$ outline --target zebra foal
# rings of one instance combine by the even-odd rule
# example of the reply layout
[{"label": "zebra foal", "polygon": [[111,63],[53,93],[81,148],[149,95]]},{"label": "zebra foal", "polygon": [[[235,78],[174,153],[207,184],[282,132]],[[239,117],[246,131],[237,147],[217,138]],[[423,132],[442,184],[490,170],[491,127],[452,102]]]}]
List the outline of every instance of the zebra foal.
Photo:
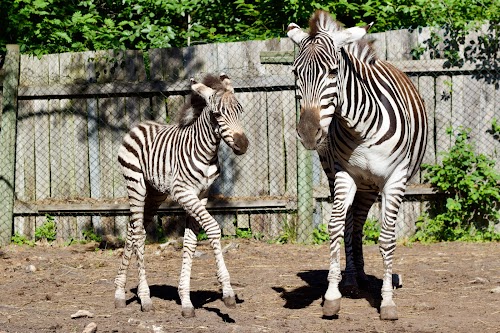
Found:
[{"label": "zebra foal", "polygon": [[184,317],[193,317],[195,313],[190,297],[190,278],[193,256],[197,243],[197,235],[201,226],[205,231],[215,254],[218,281],[222,284],[223,299],[226,306],[235,307],[235,295],[230,283],[230,277],[223,259],[220,241],[221,231],[217,222],[208,212],[205,207],[207,202],[206,194],[209,188],[220,172],[217,154],[221,138],[238,155],[244,154],[248,146],[248,140],[239,121],[242,108],[235,96],[230,80],[227,75],[223,74],[219,77],[208,75],[199,83],[191,79],[192,94],[181,110],[179,124],[165,125],[152,122],[141,123],[130,131],[124,138],[118,153],[118,158],[126,183],[129,197],[131,217],[127,230],[126,243],[121,263],[115,281],[115,308],[126,307],[125,288],[128,267],[133,254],[137,258],[139,275],[138,296],[141,302],[141,309],[146,312],[152,309],[149,288],[146,279],[144,260],[145,241],[146,237],[145,226],[150,223],[160,204],[170,195],[188,214],[184,236],[182,265],[178,290]]},{"label": "zebra foal", "polygon": [[330,264],[328,277],[329,285],[325,295],[323,310],[324,316],[333,316],[339,313],[341,294],[338,287],[341,280],[340,257],[340,240],[344,237],[346,257],[343,285],[352,292],[357,292],[358,283],[367,283],[362,250],[362,230],[369,210],[380,193],[381,197],[381,230],[379,245],[384,267],[380,319],[394,320],[398,318],[396,306],[393,300],[392,269],[394,252],[396,247],[395,224],[397,215],[408,181],[418,170],[425,150],[427,139],[427,118],[423,101],[415,87],[406,75],[390,64],[377,58],[370,43],[362,38],[370,26],[345,29],[325,11],[319,10],[312,15],[308,34],[293,23],[289,24],[287,34],[293,42],[299,46],[299,51],[293,65],[300,102],[300,117],[297,127],[298,136],[305,148],[317,151],[323,168],[328,178],[330,190],[333,200],[332,214],[328,224],[330,239]]}]

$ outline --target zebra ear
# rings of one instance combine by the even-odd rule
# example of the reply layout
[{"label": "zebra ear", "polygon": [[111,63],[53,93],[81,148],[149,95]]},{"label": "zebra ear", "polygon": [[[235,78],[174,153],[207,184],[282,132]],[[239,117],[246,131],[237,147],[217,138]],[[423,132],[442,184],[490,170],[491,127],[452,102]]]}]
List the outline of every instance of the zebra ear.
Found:
[{"label": "zebra ear", "polygon": [[214,94],[215,92],[216,91],[202,83],[196,82],[192,77],[191,79],[191,89],[202,97],[208,102],[210,96]]},{"label": "zebra ear", "polygon": [[290,39],[296,44],[299,45],[303,39],[307,37],[309,35],[301,29],[298,25],[294,23],[290,23],[287,29],[287,34]]},{"label": "zebra ear", "polygon": [[373,23],[369,25],[364,27],[354,27],[340,31],[332,33],[331,36],[336,47],[340,48],[348,44],[358,40],[365,36],[368,30]]},{"label": "zebra ear", "polygon": [[224,87],[224,89],[232,93],[234,93],[234,89],[231,82],[230,78],[225,73],[221,73],[220,75],[220,79]]}]

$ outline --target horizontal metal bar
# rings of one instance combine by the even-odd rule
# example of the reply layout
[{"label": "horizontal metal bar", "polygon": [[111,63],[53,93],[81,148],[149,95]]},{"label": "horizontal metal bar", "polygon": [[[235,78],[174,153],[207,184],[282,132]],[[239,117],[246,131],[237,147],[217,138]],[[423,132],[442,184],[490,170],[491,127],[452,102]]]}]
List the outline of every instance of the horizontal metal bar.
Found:
[{"label": "horizontal metal bar", "polygon": [[[417,184],[419,185],[408,185],[405,192],[405,197],[420,196],[430,196],[442,194],[443,193],[437,192],[434,188],[429,185]],[[314,188],[313,193],[314,198],[319,199],[325,199],[330,197],[330,191],[328,186],[318,186]]]},{"label": "horizontal metal bar", "polygon": [[[57,84],[45,85],[23,86],[19,86],[18,93],[18,98],[22,100],[33,99],[48,99],[102,97],[147,96],[162,94],[166,96],[173,95],[186,95],[191,92],[188,79],[174,82],[159,81],[137,82],[124,82],[116,81],[108,83]],[[266,76],[250,77],[243,79],[233,79],[233,85],[236,92],[249,91],[293,90],[295,87],[295,80],[291,73],[288,75],[270,75]]]},{"label": "horizontal metal bar", "polygon": [[[454,67],[444,68],[449,60],[443,59],[427,59],[423,60],[409,60],[387,61],[402,71],[410,75],[413,74],[420,74],[425,73],[430,74],[434,73],[437,75],[440,73],[453,73],[457,72],[462,73],[475,73],[483,70],[480,63],[476,64],[467,63],[460,67]],[[278,64],[291,65],[294,60],[294,51],[264,51],[260,53],[260,59],[262,64]]]},{"label": "horizontal metal bar", "polygon": [[[90,202],[86,201],[78,202],[73,201],[64,203],[62,202],[54,203],[46,202],[42,203],[30,202],[24,202],[17,200],[14,206],[14,216],[42,215],[46,214],[57,215],[67,215],[81,213],[89,215],[98,214],[129,214],[129,203],[124,201],[112,202],[102,202],[96,201]],[[209,201],[206,206],[208,211],[215,212],[229,212],[264,211],[282,211],[294,209],[294,201],[283,199],[273,199],[269,200],[223,200]],[[185,211],[175,202],[168,201],[161,204],[157,213],[180,214]]]}]

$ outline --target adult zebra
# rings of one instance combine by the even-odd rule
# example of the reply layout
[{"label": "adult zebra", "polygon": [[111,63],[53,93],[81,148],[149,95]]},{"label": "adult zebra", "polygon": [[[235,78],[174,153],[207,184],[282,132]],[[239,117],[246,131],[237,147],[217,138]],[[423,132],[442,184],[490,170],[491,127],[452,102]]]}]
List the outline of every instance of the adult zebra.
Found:
[{"label": "adult zebra", "polygon": [[322,312],[326,316],[336,315],[340,308],[341,294],[338,287],[341,279],[340,258],[340,241],[345,232],[346,266],[343,283],[346,287],[356,290],[359,283],[366,281],[362,251],[362,229],[369,210],[380,193],[381,197],[381,233],[379,241],[384,267],[380,319],[397,320],[397,309],[393,300],[392,267],[393,257],[396,246],[395,231],[395,221],[408,181],[419,167],[425,150],[427,138],[427,121],[424,104],[416,89],[406,75],[387,62],[377,59],[370,43],[362,38],[370,26],[345,29],[326,12],[319,9],[311,16],[309,33],[304,32],[293,22],[288,27],[288,35],[300,48],[293,65],[301,107],[297,133],[305,148],[317,150],[324,170],[328,178],[331,194],[334,199],[332,212],[328,227],[330,238],[330,265],[328,277],[329,283]]},{"label": "adult zebra", "polygon": [[179,125],[164,125],[152,122],[142,123],[131,130],[124,138],[118,154],[118,158],[126,181],[130,205],[131,216],[127,231],[125,249],[115,282],[115,307],[126,307],[125,288],[127,270],[133,253],[137,257],[139,272],[138,296],[143,311],[149,311],[152,307],[149,288],[146,280],[144,262],[145,226],[150,222],[160,204],[169,194],[188,214],[184,236],[182,267],[178,291],[180,296],[183,316],[192,318],[195,314],[190,297],[190,278],[193,256],[197,243],[197,236],[200,226],[205,230],[215,255],[218,281],[222,284],[223,299],[226,306],[235,307],[235,295],[230,283],[230,278],[224,262],[221,250],[220,237],[221,232],[217,222],[208,212],[205,207],[207,202],[206,193],[209,187],[217,177],[220,171],[217,157],[217,153],[221,138],[238,155],[244,154],[248,146],[248,141],[239,122],[242,107],[235,97],[234,90],[228,77],[224,73],[219,77],[207,75],[201,84],[191,79],[191,87],[193,92],[181,111]]}]

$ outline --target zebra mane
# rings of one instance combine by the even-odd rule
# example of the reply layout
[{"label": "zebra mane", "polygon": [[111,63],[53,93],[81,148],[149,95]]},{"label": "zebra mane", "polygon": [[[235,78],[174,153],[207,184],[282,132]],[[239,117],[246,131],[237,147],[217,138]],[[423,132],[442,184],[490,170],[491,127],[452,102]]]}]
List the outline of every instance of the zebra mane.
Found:
[{"label": "zebra mane", "polygon": [[[185,127],[191,125],[201,114],[203,110],[207,105],[205,99],[198,94],[196,92],[192,91],[187,100],[179,112],[177,118],[177,122],[181,127]],[[220,78],[217,76],[211,74],[207,74],[202,81],[202,83],[211,88],[217,91],[222,91],[225,89]]]},{"label": "zebra mane", "polygon": [[316,10],[314,14],[311,17],[309,21],[309,35],[313,37],[314,36],[321,32],[328,33],[332,33],[343,30],[343,24],[339,22],[334,20],[328,12],[323,10]]},{"label": "zebra mane", "polygon": [[[309,34],[312,38],[321,32],[329,34],[344,30],[344,26],[341,22],[334,20],[329,12],[322,10],[316,10],[314,14],[311,17],[309,23]],[[361,61],[367,63],[373,63],[377,58],[375,50],[373,46],[375,39],[369,39],[365,37],[344,47],[348,52]]]}]

